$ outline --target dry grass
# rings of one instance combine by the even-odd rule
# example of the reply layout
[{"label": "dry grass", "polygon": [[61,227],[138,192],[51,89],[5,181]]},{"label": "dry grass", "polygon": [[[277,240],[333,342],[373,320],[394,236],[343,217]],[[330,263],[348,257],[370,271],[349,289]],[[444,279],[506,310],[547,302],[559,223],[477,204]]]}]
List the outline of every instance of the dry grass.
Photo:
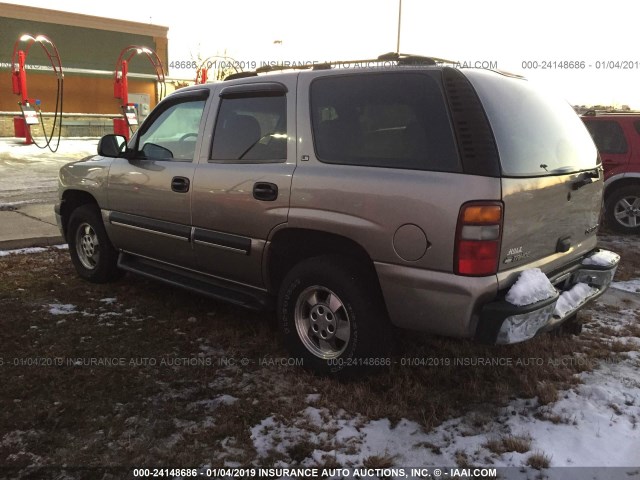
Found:
[{"label": "dry grass", "polygon": [[[542,406],[557,401],[559,391],[576,385],[578,373],[588,370],[602,360],[625,354],[632,346],[615,341],[596,329],[577,337],[542,336],[527,343],[493,348],[465,341],[401,332],[397,336],[392,366],[374,376],[345,383],[314,376],[299,368],[262,364],[260,359],[288,357],[273,326],[273,315],[245,310],[130,275],[111,285],[92,285],[77,278],[65,251],[51,250],[40,254],[0,257],[0,342],[4,364],[0,404],[0,463],[23,470],[32,464],[102,466],[210,465],[214,467],[231,462],[246,466],[257,459],[250,429],[271,416],[285,423],[309,406],[307,394],[319,395],[313,407],[368,419],[389,418],[392,423],[404,418],[418,422],[426,432],[449,418],[480,410],[486,405],[503,406],[516,397],[537,398]],[[309,457],[315,448],[330,448],[309,437],[259,460],[262,467],[282,461],[295,466]],[[124,359],[123,366],[71,365],[73,359]],[[491,413],[470,416],[470,428],[479,430],[492,421]],[[50,304],[74,304],[74,313],[59,316],[49,313]],[[501,437],[494,450],[521,451],[515,436],[506,444]],[[385,456],[366,459],[377,467],[391,465],[394,459]],[[325,455],[319,463],[330,468],[341,467],[331,455]],[[431,360],[431,364],[406,366],[407,358]],[[455,456],[459,467],[470,463],[463,451]],[[235,402],[215,402],[224,395],[234,396]],[[561,361],[579,356],[592,362]],[[209,363],[192,365],[187,362],[196,358]],[[441,447],[424,445],[436,454]],[[549,414],[548,421],[566,422]],[[42,365],[57,358],[62,364]],[[628,331],[637,335],[640,330],[629,327]],[[116,297],[114,304],[102,300]]]},{"label": "dry grass", "polygon": [[542,452],[538,452],[528,457],[526,464],[531,467],[538,470],[549,468],[551,460],[551,457],[547,455]]},{"label": "dry grass", "polygon": [[527,436],[518,436],[508,435],[497,439],[490,440],[484,446],[493,453],[500,455],[509,452],[526,453],[531,449],[532,439]]}]

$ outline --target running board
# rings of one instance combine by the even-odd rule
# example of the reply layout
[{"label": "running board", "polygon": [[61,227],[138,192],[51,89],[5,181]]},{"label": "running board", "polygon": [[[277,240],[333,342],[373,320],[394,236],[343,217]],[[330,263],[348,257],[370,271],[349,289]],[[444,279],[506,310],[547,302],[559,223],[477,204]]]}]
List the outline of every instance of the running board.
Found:
[{"label": "running board", "polygon": [[229,302],[249,309],[258,310],[271,309],[273,305],[272,299],[266,292],[229,282],[192,271],[189,271],[148,258],[136,256],[125,252],[121,252],[118,259],[118,267],[123,270],[131,272],[156,280],[183,288],[212,298]]}]

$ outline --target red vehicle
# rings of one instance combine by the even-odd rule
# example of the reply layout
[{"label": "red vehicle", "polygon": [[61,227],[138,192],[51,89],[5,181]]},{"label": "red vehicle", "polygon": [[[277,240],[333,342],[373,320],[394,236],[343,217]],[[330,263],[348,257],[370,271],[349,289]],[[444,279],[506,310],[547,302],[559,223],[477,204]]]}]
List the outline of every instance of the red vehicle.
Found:
[{"label": "red vehicle", "polygon": [[604,169],[605,181],[605,219],[607,224],[611,229],[623,233],[640,233],[640,113],[631,114],[603,113],[588,112],[582,118],[590,133],[600,153]]}]

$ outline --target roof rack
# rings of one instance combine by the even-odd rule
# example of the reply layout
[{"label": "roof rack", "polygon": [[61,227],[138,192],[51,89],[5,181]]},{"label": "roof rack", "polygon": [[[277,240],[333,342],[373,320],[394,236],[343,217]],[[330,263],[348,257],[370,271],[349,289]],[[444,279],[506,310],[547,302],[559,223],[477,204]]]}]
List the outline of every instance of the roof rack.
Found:
[{"label": "roof rack", "polygon": [[287,70],[324,70],[336,66],[355,64],[368,64],[390,62],[396,62],[397,65],[412,66],[434,66],[440,64],[456,64],[459,62],[436,57],[430,57],[418,55],[390,52],[371,59],[351,60],[319,63],[302,65],[265,65],[260,67],[253,71],[241,72],[229,75],[224,80],[229,80],[254,76],[264,73]]}]

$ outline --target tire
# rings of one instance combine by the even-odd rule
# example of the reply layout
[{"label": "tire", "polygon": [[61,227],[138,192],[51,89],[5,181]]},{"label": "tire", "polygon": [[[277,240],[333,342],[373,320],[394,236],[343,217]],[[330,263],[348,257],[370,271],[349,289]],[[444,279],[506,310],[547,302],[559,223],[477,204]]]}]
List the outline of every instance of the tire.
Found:
[{"label": "tire", "polygon": [[93,283],[105,283],[119,278],[124,273],[117,268],[118,253],[111,243],[106,233],[99,209],[96,205],[83,205],[74,210],[70,217],[67,230],[67,237],[71,259],[79,276]]},{"label": "tire", "polygon": [[365,269],[343,257],[337,256],[323,256],[304,260],[293,268],[286,276],[281,286],[278,304],[279,327],[283,335],[285,344],[292,355],[303,362],[305,368],[318,374],[350,377],[365,370],[374,370],[391,363],[385,356],[391,344],[386,310],[377,283]]},{"label": "tire", "polygon": [[605,216],[608,226],[616,232],[634,234],[640,233],[640,185],[628,185],[617,189],[609,196],[605,206]]}]

